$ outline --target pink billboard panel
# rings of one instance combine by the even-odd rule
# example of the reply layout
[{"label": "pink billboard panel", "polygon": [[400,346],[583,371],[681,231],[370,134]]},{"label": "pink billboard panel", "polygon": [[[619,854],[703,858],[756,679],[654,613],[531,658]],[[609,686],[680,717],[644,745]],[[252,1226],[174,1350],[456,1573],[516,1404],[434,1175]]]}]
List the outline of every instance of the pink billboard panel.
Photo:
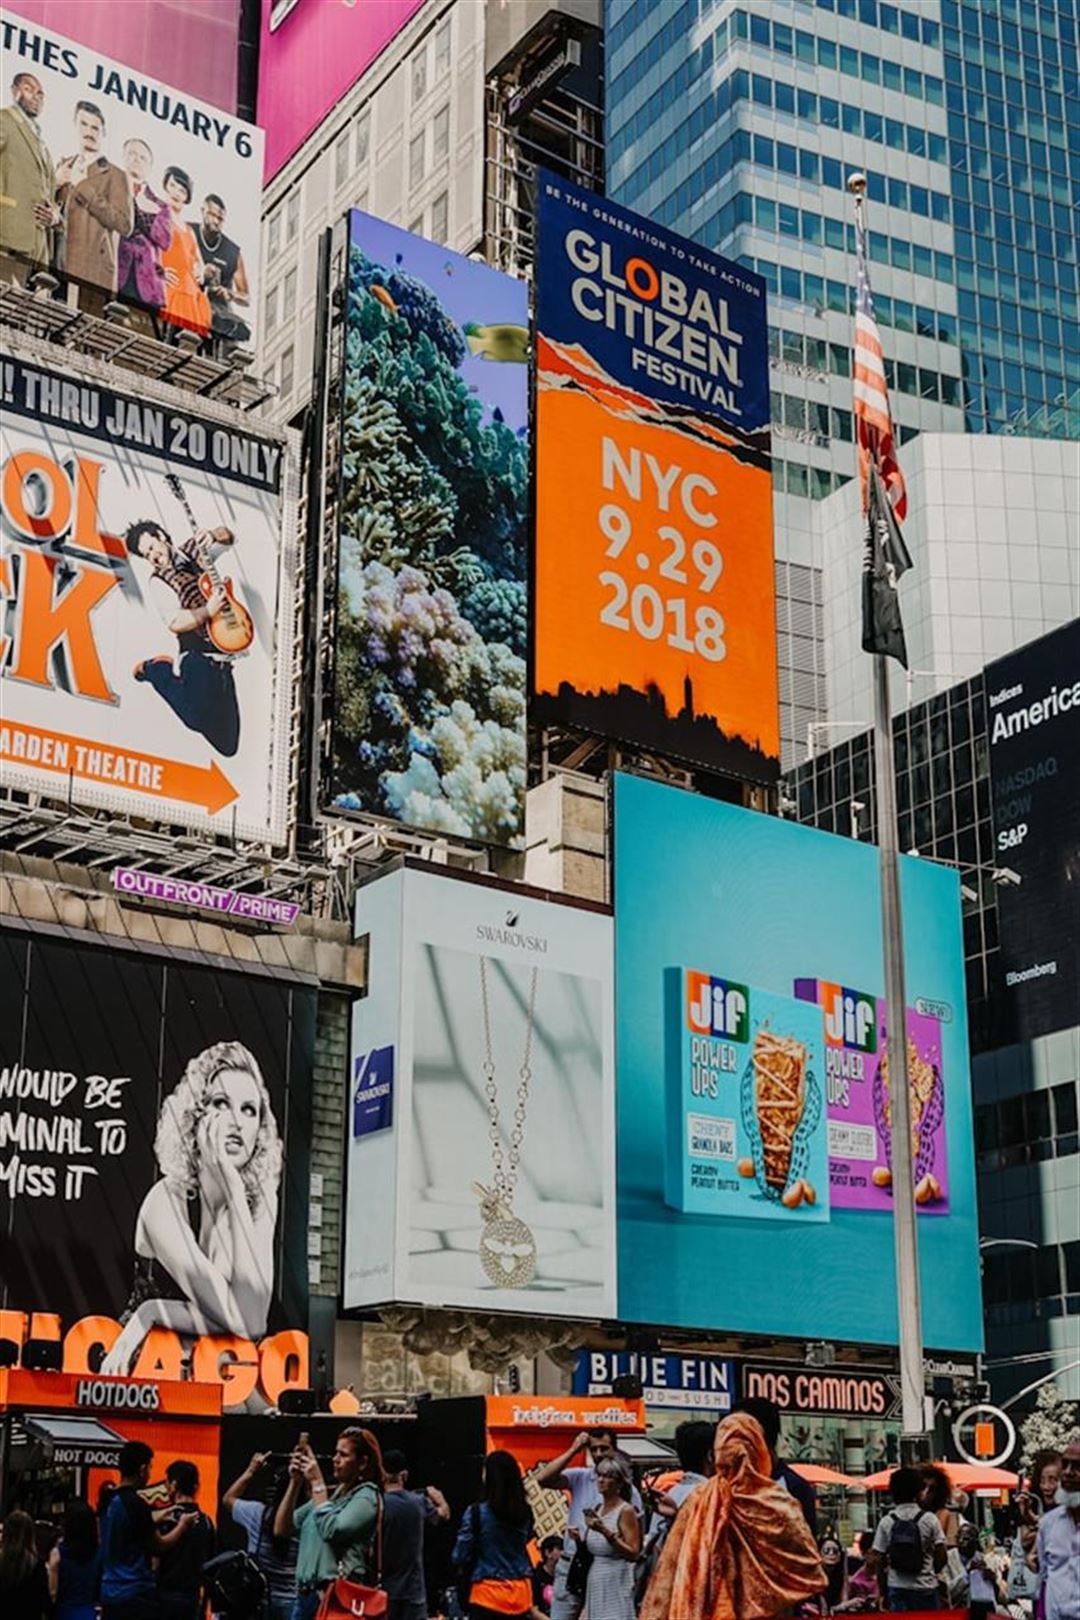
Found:
[{"label": "pink billboard panel", "polygon": [[263,0],[257,118],[267,131],[265,180],[269,182],[419,7],[424,0],[292,0]]},{"label": "pink billboard panel", "polygon": [[16,0],[20,19],[38,24],[154,78],[164,78],[177,89],[227,111],[236,112],[238,47],[240,7],[237,0],[153,0],[153,4],[108,0]]}]

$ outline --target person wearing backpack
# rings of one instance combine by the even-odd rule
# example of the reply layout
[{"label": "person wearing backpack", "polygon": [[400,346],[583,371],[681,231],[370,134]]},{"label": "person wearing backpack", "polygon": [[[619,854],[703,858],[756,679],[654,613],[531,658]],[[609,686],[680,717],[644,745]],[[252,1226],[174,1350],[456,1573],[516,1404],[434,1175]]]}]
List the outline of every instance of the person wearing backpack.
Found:
[{"label": "person wearing backpack", "polygon": [[868,1573],[876,1576],[882,1567],[886,1569],[887,1605],[890,1612],[907,1612],[939,1609],[938,1574],[945,1567],[947,1554],[944,1532],[936,1515],[920,1506],[919,1498],[924,1482],[917,1469],[902,1467],[892,1473],[889,1488],[894,1505],[879,1522],[867,1561]]}]

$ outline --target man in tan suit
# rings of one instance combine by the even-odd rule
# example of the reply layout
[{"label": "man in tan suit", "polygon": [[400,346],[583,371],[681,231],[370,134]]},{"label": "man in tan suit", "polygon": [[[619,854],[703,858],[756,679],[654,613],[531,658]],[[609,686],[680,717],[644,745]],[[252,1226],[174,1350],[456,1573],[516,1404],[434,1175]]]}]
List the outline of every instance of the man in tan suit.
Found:
[{"label": "man in tan suit", "polygon": [[131,234],[135,221],[133,193],[126,173],[104,156],[105,120],[98,106],[81,99],[75,108],[75,126],[80,151],[56,165],[57,201],[63,212],[64,243],[62,268],[68,277],[81,285],[95,287],[114,297],[117,290],[117,259],[119,238]]},{"label": "man in tan suit", "polygon": [[53,162],[40,132],[39,121],[46,97],[40,81],[32,74],[20,71],[12,82],[12,105],[0,110],[0,256],[3,260],[5,279],[12,270],[21,281],[29,269],[47,267],[51,261],[51,230],[60,220],[54,201],[56,182]]}]

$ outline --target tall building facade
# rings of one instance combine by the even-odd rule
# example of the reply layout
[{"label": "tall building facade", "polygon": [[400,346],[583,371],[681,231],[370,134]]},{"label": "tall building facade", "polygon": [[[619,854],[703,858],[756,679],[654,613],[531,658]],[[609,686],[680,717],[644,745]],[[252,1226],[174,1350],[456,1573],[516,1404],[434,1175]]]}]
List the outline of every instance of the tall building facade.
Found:
[{"label": "tall building facade", "polygon": [[855,169],[866,173],[871,270],[899,443],[929,431],[1076,437],[1080,415],[1080,331],[1077,301],[1077,236],[1072,212],[1080,181],[1076,0],[986,0],[976,8],[945,0],[886,5],[878,0],[719,0],[607,0],[607,187],[616,199],[761,272],[770,289],[780,645],[782,734],[787,762],[802,755],[808,722],[825,717],[826,675],[820,638],[808,647],[797,641],[820,614],[820,558],[814,507],[854,475],[850,349],[855,237],[846,179]]}]

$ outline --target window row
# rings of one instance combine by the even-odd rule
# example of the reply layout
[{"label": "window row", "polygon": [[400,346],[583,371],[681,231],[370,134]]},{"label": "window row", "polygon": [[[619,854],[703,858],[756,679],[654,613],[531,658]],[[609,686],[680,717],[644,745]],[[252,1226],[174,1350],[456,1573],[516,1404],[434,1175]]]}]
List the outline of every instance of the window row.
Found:
[{"label": "window row", "polygon": [[[944,85],[942,79],[902,64],[890,56],[861,51],[822,36],[809,33],[775,21],[766,13],[737,10],[729,17],[730,38],[764,46],[776,55],[791,57],[807,65],[833,70],[896,93],[902,93],[940,106],[944,106]],[[717,31],[717,51],[720,55],[723,24]]]},{"label": "window row", "polygon": [[430,83],[436,83],[449,73],[451,58],[451,16],[447,15],[417,46],[410,61],[410,75],[411,99],[414,106],[427,95]]},{"label": "window row", "polygon": [[[983,1251],[983,1297],[986,1308],[1004,1304],[1037,1304],[1045,1308],[1048,1302],[1067,1296],[1080,1296],[1080,1240],[1061,1244],[1046,1244],[1031,1248],[1013,1247],[989,1248]],[[1080,1308],[1080,1297],[1068,1306],[1068,1314],[1075,1314]]]},{"label": "window row", "polygon": [[292,244],[299,236],[301,216],[301,187],[299,182],[270,215],[267,222],[267,261],[272,263],[284,246]]},{"label": "window row", "polygon": [[[1064,155],[1068,145],[1063,102],[1061,116],[1048,119],[1020,101],[1008,102],[994,96],[986,96],[973,88],[949,84],[947,90],[948,130],[952,139],[969,139],[974,145],[987,145],[986,133],[989,128],[991,149],[1006,151],[1004,135],[1007,130],[1010,137],[1008,148],[1012,155],[1025,159],[1030,155],[1031,161],[1041,168],[1052,167],[1048,149],[1052,147]],[[995,145],[997,134],[1003,138]]]},{"label": "window row", "polygon": [[296,312],[299,269],[296,265],[289,269],[281,282],[270,287],[265,294],[263,316],[263,328],[264,336],[269,337],[278,327],[292,319]]},{"label": "window row", "polygon": [[937,22],[916,12],[874,0],[816,0],[818,8],[881,30],[936,49],[940,41],[940,29]]},{"label": "window row", "polygon": [[[753,223],[756,229],[854,255],[856,248],[853,223],[757,195],[741,192],[732,201],[734,226]],[[868,234],[868,253],[872,261],[933,279],[952,282],[954,269],[953,257],[905,237],[892,237],[871,230]]]},{"label": "window row", "polygon": [[851,475],[838,473],[826,468],[810,467],[801,463],[774,456],[772,463],[772,480],[774,489],[778,492],[819,500],[823,499],[850,481]]},{"label": "window row", "polygon": [[1023,1093],[978,1106],[974,1111],[974,1130],[976,1155],[989,1157],[1002,1165],[1024,1162],[1029,1155],[1026,1150],[1050,1145],[1051,1153],[1038,1152],[1034,1157],[1041,1158],[1077,1152],[1079,1081],[1074,1079],[1048,1088]]}]

